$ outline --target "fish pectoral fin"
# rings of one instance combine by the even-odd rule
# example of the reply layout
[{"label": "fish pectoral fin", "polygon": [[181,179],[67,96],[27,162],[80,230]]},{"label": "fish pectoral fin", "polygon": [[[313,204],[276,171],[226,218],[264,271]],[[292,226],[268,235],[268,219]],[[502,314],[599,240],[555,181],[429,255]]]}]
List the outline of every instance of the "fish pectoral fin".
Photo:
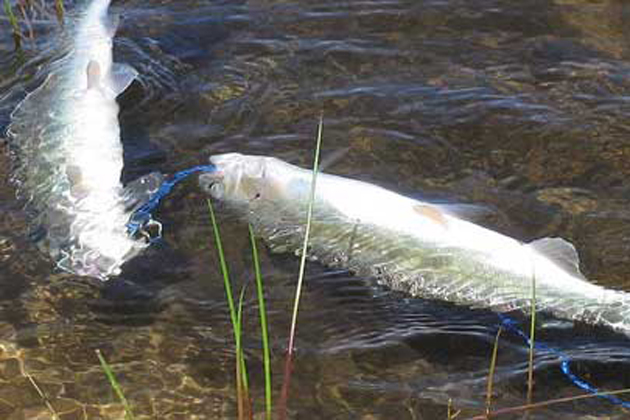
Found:
[{"label": "fish pectoral fin", "polygon": [[448,228],[448,221],[444,213],[437,207],[432,205],[426,204],[413,204],[413,210],[418,214],[431,220],[444,228]]},{"label": "fish pectoral fin", "polygon": [[87,66],[87,86],[88,90],[91,89],[96,89],[100,88],[101,80],[101,68],[98,62],[94,60],[90,60]]},{"label": "fish pectoral fin", "polygon": [[121,63],[115,63],[112,65],[110,77],[111,83],[111,89],[115,97],[119,95],[136,79],[138,75],[138,71],[131,66],[127,64]]},{"label": "fish pectoral fin", "polygon": [[581,279],[586,280],[585,276],[581,273],[579,257],[575,247],[573,244],[561,238],[555,237],[547,237],[532,241],[527,245],[541,254],[571,274]]},{"label": "fish pectoral fin", "polygon": [[453,203],[440,203],[434,205],[447,214],[474,223],[481,224],[497,216],[496,212],[490,208],[485,206],[475,204]]}]

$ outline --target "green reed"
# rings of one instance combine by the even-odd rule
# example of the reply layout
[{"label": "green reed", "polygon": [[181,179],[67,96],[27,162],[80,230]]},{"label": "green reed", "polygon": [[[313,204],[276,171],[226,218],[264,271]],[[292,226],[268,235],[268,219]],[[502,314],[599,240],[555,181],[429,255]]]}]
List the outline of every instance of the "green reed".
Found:
[{"label": "green reed", "polygon": [[242,334],[242,326],[240,317],[235,306],[234,301],[228,267],[226,261],[219,228],[211,202],[208,198],[207,202],[212,226],[223,279],[226,297],[230,313],[236,349],[236,369],[237,397],[239,412],[239,418],[245,418],[245,408],[249,401],[249,388],[247,371],[243,353],[241,340]]},{"label": "green reed", "polygon": [[[31,21],[39,15],[47,17],[50,15],[49,4],[49,0],[39,0],[37,3],[32,0],[18,0],[15,8],[19,9],[20,18],[14,11],[14,6],[11,5],[11,0],[3,0],[3,6],[5,14],[9,21],[11,27],[15,50],[19,52],[22,48],[23,40],[27,38],[34,39],[35,37]],[[64,20],[66,12],[63,0],[54,0],[55,15],[60,26],[64,27]],[[22,29],[25,25],[27,34],[26,35]]]},{"label": "green reed", "polygon": [[491,359],[488,377],[487,383],[486,402],[486,414],[489,415],[491,411],[492,397],[493,393],[494,377],[494,373],[495,373],[498,354],[499,341],[502,330],[500,326],[495,337],[493,349]]},{"label": "green reed", "polygon": [[106,361],[102,354],[100,350],[96,349],[96,354],[100,362],[102,368],[112,388],[116,394],[122,405],[125,411],[125,420],[134,420],[134,416],[131,407],[126,398],[119,384],[116,379],[112,369]]},{"label": "green reed", "polygon": [[311,179],[311,186],[307,211],[305,234],[303,243],[298,276],[298,282],[295,295],[290,334],[289,338],[288,353],[292,354],[294,350],[294,341],[296,332],[298,311],[303,283],[308,249],[308,243],[310,234],[314,204],[316,187],[316,183],[320,154],[323,126],[323,115],[320,115],[320,120],[318,130],[317,140]]},{"label": "green reed", "polygon": [[239,333],[239,339],[236,345],[236,350],[237,360],[236,367],[237,389],[242,389],[241,398],[238,399],[239,409],[239,418],[245,419],[252,418],[253,411],[252,410],[249,392],[248,379],[246,368],[244,353],[242,343],[242,319],[243,307],[247,286],[245,285],[240,291],[237,309],[237,322]]},{"label": "green reed", "polygon": [[[253,415],[249,401],[249,387],[245,361],[242,346],[242,310],[245,293],[245,288],[241,291],[238,307],[235,306],[229,272],[222,243],[220,231],[213,208],[211,199],[207,203],[225,289],[233,330],[236,349],[236,361],[237,402],[240,419]],[[265,384],[265,419],[272,419],[272,380],[270,346],[268,332],[268,324],[259,256],[253,227],[249,225],[250,244],[251,244],[258,303],[263,353],[263,360]],[[323,116],[320,116],[314,162],[311,189],[311,193],[308,204],[305,235],[292,314],[292,318],[286,362],[286,366],[290,366],[292,362],[299,304],[304,279],[308,242],[311,226],[315,193],[315,180],[318,169],[322,138]],[[290,378],[290,369],[285,367],[283,384],[278,414],[280,418],[286,417],[286,408]]]},{"label": "green reed", "polygon": [[530,329],[529,348],[528,374],[527,389],[527,404],[532,404],[533,390],[534,381],[533,376],[534,369],[533,368],[534,357],[535,337],[536,311],[536,282],[535,267],[532,260],[532,265],[531,292],[531,296],[530,300],[531,306]]},{"label": "green reed", "polygon": [[286,415],[292,368],[297,321],[297,317],[303,284],[308,249],[308,245],[313,215],[316,187],[316,183],[320,156],[323,128],[323,111],[320,115],[311,179],[311,184],[306,219],[306,224],[299,269],[298,277],[298,281],[296,289],[289,337],[288,348],[285,362],[284,375],[281,396],[281,400],[278,413],[280,419],[286,418]]},{"label": "green reed", "polygon": [[12,34],[14,42],[15,48],[18,51],[21,47],[22,39],[23,35],[17,18],[13,11],[13,9],[11,5],[10,0],[4,0],[3,7],[4,5],[4,11],[8,18],[12,29]]},{"label": "green reed", "polygon": [[63,0],[55,0],[55,10],[58,21],[61,26],[65,25],[64,24],[65,9],[64,5]]},{"label": "green reed", "polygon": [[249,229],[256,283],[259,308],[259,312],[263,350],[263,356],[265,383],[265,407],[266,419],[270,420],[272,416],[272,389],[271,376],[270,351],[268,333],[268,327],[265,304],[264,291],[256,242],[252,226],[250,223]]},{"label": "green reed", "polygon": [[[219,229],[211,202],[207,200],[218,254],[232,323],[235,341],[237,362],[236,366],[237,400],[239,411],[239,418],[246,418],[252,415],[251,405],[249,399],[249,389],[248,378],[242,344],[242,314],[244,298],[246,293],[246,286],[241,291],[237,307],[235,309],[230,278]],[[263,285],[258,252],[253,229],[250,224],[249,230],[258,299],[263,351],[263,358],[265,382],[265,415],[267,419],[271,419],[272,407],[272,393],[270,351],[268,332],[268,328]]]}]

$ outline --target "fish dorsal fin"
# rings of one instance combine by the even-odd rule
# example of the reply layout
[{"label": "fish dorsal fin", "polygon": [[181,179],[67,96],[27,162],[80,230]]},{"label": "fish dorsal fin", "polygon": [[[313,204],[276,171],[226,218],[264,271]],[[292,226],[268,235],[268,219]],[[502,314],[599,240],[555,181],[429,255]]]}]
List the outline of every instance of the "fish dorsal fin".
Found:
[{"label": "fish dorsal fin", "polygon": [[90,60],[87,67],[87,86],[88,90],[91,89],[96,89],[100,88],[101,78],[101,70],[100,66],[98,62],[94,60]]},{"label": "fish dorsal fin", "polygon": [[561,238],[555,237],[554,238],[548,237],[532,241],[528,246],[535,250],[569,273],[581,279],[586,280],[585,276],[580,271],[580,263],[578,254],[573,244]]},{"label": "fish dorsal fin", "polygon": [[112,66],[110,75],[111,83],[111,89],[115,97],[119,95],[135,80],[138,75],[138,71],[131,66],[127,64],[121,63],[113,63]]},{"label": "fish dorsal fin", "polygon": [[415,204],[412,209],[418,214],[429,219],[443,227],[448,229],[448,222],[444,213],[438,208],[434,206],[426,204]]}]

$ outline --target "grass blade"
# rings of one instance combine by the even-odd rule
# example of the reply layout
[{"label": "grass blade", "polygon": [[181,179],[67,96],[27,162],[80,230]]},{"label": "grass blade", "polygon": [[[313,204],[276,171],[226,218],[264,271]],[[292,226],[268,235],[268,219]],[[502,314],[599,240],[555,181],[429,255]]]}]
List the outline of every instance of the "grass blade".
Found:
[{"label": "grass blade", "polygon": [[247,287],[246,286],[241,289],[238,302],[237,313],[237,319],[239,335],[239,339],[236,345],[237,369],[237,385],[241,391],[242,398],[239,400],[240,414],[242,414],[242,418],[253,418],[252,405],[250,399],[245,360],[242,345],[242,312],[244,299]]},{"label": "grass blade", "polygon": [[488,378],[486,400],[486,414],[489,414],[491,411],[494,375],[496,367],[496,363],[498,354],[498,349],[500,336],[502,332],[502,327],[499,327],[495,338],[492,355],[489,372]]},{"label": "grass blade", "polygon": [[211,200],[207,200],[214,236],[216,246],[220,264],[220,267],[224,282],[224,286],[234,333],[235,342],[238,342],[237,314],[234,303],[228,268],[225,258],[220,233],[214,212],[212,205]]},{"label": "grass blade", "polygon": [[55,0],[55,10],[57,18],[59,23],[62,27],[64,26],[64,22],[65,10],[63,0]]},{"label": "grass blade", "polygon": [[26,9],[25,3],[24,1],[20,1],[18,0],[17,5],[17,6],[20,11],[21,16],[23,22],[27,28],[28,32],[28,38],[31,40],[35,39],[34,38],[33,26],[30,22]]},{"label": "grass blade", "polygon": [[531,310],[530,327],[529,350],[528,375],[527,390],[527,404],[532,404],[533,388],[533,366],[534,358],[535,336],[536,310],[536,281],[535,268],[533,264],[533,257],[532,260],[532,273],[531,292],[532,290],[531,299]]},{"label": "grass blade", "polygon": [[263,347],[263,356],[265,383],[265,411],[267,420],[271,420],[272,414],[272,393],[270,357],[270,351],[268,335],[268,328],[265,304],[264,291],[256,242],[252,226],[250,223],[249,228],[256,282],[261,330],[261,334]]},{"label": "grass blade", "polygon": [[21,48],[22,35],[18,21],[18,20],[14,13],[11,5],[10,0],[4,0],[3,4],[5,13],[9,20],[10,24],[12,28],[12,34],[14,41],[15,49],[18,50]]},{"label": "grass blade", "polygon": [[306,264],[307,252],[313,212],[315,198],[316,184],[322,138],[323,124],[323,113],[320,117],[312,174],[311,185],[307,213],[305,233],[303,244],[298,277],[298,282],[295,295],[288,349],[289,354],[293,353],[298,311]]},{"label": "grass blade", "polygon": [[454,411],[452,399],[449,398],[447,408],[447,420],[455,420],[457,417],[461,412],[461,410]]},{"label": "grass blade", "polygon": [[219,259],[221,271],[224,283],[224,287],[232,324],[236,350],[236,368],[237,396],[239,404],[239,419],[243,415],[244,399],[243,392],[248,395],[248,384],[246,368],[242,354],[238,354],[241,347],[241,326],[234,302],[230,279],[229,278],[229,272],[224,253],[220,232],[214,211],[212,205],[211,200],[207,200],[210,217],[214,235],[215,243]]},{"label": "grass blade", "polygon": [[112,370],[101,353],[101,351],[97,349],[96,354],[100,362],[102,368],[106,376],[109,381],[112,388],[116,394],[123,406],[125,411],[125,420],[134,420],[134,416],[130,406],[123,392],[116,379]]},{"label": "grass blade", "polygon": [[24,371],[23,373],[29,381],[36,391],[50,412],[53,420],[59,420],[60,418],[56,412],[50,401],[47,396],[39,386],[34,379],[29,373]]},{"label": "grass blade", "polygon": [[610,391],[595,393],[584,394],[576,396],[566,397],[555,399],[519,406],[505,408],[496,410],[488,414],[477,415],[469,419],[471,420],[485,420],[503,415],[538,409],[562,403],[574,402],[575,401],[593,398],[609,395],[616,395],[626,393],[630,393],[630,388],[613,391]]},{"label": "grass blade", "polygon": [[293,364],[293,355],[298,311],[305,270],[308,245],[315,199],[316,183],[322,139],[323,125],[323,113],[320,115],[316,145],[313,167],[312,171],[311,186],[308,205],[305,232],[300,263],[298,278],[298,282],[295,295],[288,347],[285,363],[281,396],[278,412],[278,416],[281,420],[286,418],[288,395]]}]

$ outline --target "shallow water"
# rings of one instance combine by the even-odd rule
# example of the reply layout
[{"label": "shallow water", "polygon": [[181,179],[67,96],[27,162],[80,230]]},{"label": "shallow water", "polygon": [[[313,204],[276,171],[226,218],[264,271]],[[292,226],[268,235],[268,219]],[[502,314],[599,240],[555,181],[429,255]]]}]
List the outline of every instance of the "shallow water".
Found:
[{"label": "shallow water", "polygon": [[[115,44],[115,60],[131,63],[142,76],[120,99],[127,182],[156,169],[168,174],[204,162],[212,154],[231,151],[273,155],[304,166],[310,166],[319,114],[324,111],[324,157],[348,150],[327,171],[377,183],[407,194],[482,205],[493,215],[484,221],[488,226],[524,240],[542,236],[561,236],[577,244],[586,276],[609,287],[630,290],[630,163],[630,100],[629,5],[620,0],[486,1],[194,1],[124,0],[112,5],[123,16]],[[0,419],[49,418],[47,409],[26,376],[32,375],[64,419],[120,419],[122,409],[101,371],[94,350],[101,349],[114,368],[138,418],[177,419],[236,418],[232,332],[203,195],[193,180],[177,188],[156,214],[166,227],[164,241],[127,265],[120,279],[103,283],[58,272],[29,239],[27,217],[10,181],[10,148],[2,146],[0,173]],[[449,399],[464,417],[483,412],[490,353],[499,322],[494,313],[405,297],[377,287],[372,279],[356,278],[311,263],[299,317],[296,364],[291,389],[290,418],[445,419]],[[537,337],[574,357],[574,369],[602,389],[629,388],[630,340],[609,331],[543,318]],[[26,42],[23,53],[14,53],[7,20],[0,20],[0,127],[3,131],[18,100],[42,80],[41,66],[54,58],[55,17],[42,16],[34,24],[35,40]],[[292,255],[271,255],[261,250],[270,319],[277,399],[298,261]],[[494,396],[495,407],[521,405],[526,399],[527,348],[517,335],[502,333]],[[253,278],[246,226],[218,207],[230,267],[239,285]],[[553,354],[536,354],[535,401],[583,393],[564,377]],[[256,304],[252,284],[245,306],[246,346],[257,411],[262,412],[262,373]],[[556,405],[536,411],[533,418],[625,418],[625,411],[605,401],[594,399]]]}]

